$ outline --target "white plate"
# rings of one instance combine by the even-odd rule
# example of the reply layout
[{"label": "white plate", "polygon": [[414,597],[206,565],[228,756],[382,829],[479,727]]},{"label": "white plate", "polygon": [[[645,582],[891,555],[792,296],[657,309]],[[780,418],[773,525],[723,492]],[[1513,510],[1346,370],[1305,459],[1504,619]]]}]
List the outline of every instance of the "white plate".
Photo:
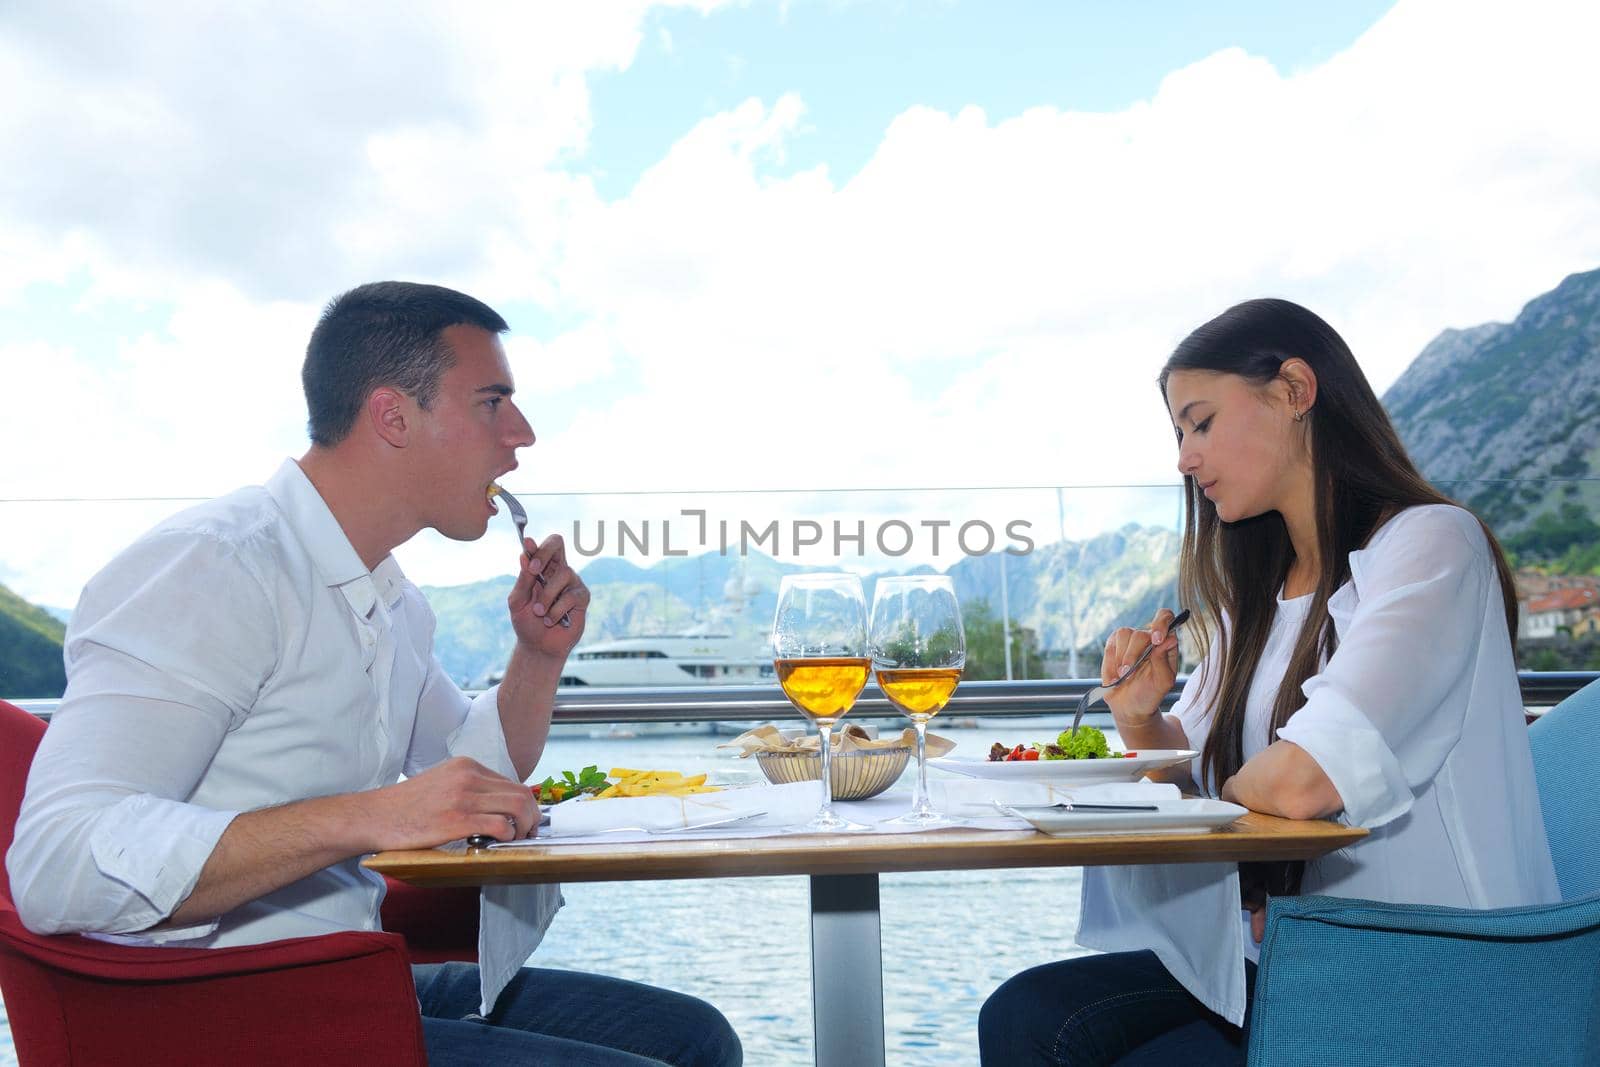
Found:
[{"label": "white plate", "polygon": [[1072,836],[1088,833],[1119,833],[1172,832],[1220,829],[1246,814],[1246,809],[1238,805],[1214,799],[1182,799],[1161,802],[1157,811],[1071,811],[1045,806],[1019,805],[1009,808],[1041,831],[1052,836]]},{"label": "white plate", "polygon": [[1195,758],[1199,753],[1192,750],[1138,750],[1138,755],[1131,758],[1110,759],[1045,760],[1002,762],[945,757],[927,760],[929,766],[968,777],[1004,781],[1035,781],[1077,783],[1138,780],[1148,771],[1180,764]]}]

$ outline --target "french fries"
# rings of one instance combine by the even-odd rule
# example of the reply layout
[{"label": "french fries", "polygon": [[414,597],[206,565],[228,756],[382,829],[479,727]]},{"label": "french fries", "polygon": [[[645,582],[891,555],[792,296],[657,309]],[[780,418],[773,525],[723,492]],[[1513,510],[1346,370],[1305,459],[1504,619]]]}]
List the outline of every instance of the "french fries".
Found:
[{"label": "french fries", "polygon": [[617,781],[595,796],[596,800],[619,797],[670,796],[682,796],[719,791],[721,787],[705,785],[706,775],[685,776],[679,772],[655,770],[638,770],[625,768],[612,768],[609,777]]}]

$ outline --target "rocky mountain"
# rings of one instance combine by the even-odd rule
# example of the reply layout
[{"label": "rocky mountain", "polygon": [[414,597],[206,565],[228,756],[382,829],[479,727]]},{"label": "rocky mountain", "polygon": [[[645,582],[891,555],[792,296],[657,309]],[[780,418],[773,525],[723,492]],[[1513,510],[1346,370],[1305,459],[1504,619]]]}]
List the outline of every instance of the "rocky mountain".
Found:
[{"label": "rocky mountain", "polygon": [[66,685],[61,651],[65,626],[47,611],[24,600],[0,584],[0,697],[19,698],[41,698],[60,697]]},{"label": "rocky mountain", "polygon": [[[1130,525],[1083,542],[1063,541],[1042,545],[1029,555],[1008,557],[1005,562],[1006,603],[1014,624],[1032,629],[1037,635],[1040,648],[1057,657],[1076,647],[1095,656],[1083,669],[1091,671],[1098,665],[1098,651],[1113,628],[1145,622],[1161,607],[1174,605],[1176,597],[1177,554],[1181,537],[1176,531]],[[949,570],[961,601],[986,600],[997,615],[1001,609],[999,554],[964,558]]]},{"label": "rocky mountain", "polygon": [[1445,492],[1476,509],[1504,539],[1512,540],[1542,517],[1559,515],[1570,504],[1589,516],[1600,514],[1600,270],[1570,276],[1552,291],[1530,301],[1512,323],[1445,331],[1429,344],[1382,398],[1408,449],[1425,475]]}]

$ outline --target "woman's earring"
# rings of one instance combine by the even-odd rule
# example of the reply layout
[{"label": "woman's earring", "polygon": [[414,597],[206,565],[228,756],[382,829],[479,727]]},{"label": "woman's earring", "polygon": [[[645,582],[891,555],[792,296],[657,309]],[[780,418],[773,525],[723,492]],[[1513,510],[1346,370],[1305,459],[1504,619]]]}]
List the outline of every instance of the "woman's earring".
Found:
[{"label": "woman's earring", "polygon": [[1298,423],[1302,421],[1304,417],[1304,411],[1295,408],[1292,413],[1293,420]]}]

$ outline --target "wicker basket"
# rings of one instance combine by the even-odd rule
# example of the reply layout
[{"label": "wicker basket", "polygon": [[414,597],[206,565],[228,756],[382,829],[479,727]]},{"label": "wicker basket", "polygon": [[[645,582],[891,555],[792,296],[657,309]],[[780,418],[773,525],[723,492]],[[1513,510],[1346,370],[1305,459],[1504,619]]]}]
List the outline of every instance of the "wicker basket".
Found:
[{"label": "wicker basket", "polygon": [[[857,800],[875,796],[889,788],[905,770],[913,751],[909,746],[878,749],[857,749],[842,753],[835,751],[830,759],[833,800]],[[761,770],[770,782],[778,784],[820,780],[820,758],[817,752],[757,751],[756,758]]]}]

